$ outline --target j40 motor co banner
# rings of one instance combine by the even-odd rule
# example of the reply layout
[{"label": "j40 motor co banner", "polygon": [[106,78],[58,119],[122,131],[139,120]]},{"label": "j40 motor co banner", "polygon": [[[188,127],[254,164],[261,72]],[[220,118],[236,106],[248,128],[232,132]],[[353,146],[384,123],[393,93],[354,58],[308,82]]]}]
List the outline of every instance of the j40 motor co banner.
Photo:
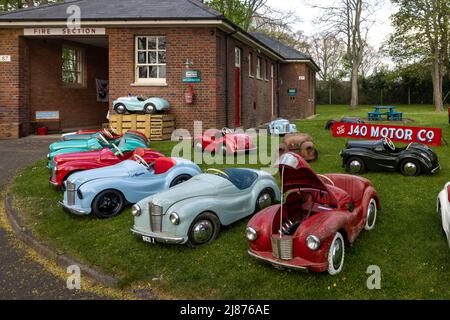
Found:
[{"label": "j40 motor co banner", "polygon": [[395,142],[410,143],[414,142],[434,146],[441,146],[442,142],[442,129],[437,128],[415,127],[385,125],[359,124],[339,122],[333,125],[333,136],[339,138],[352,138],[357,139],[378,140],[387,137]]}]

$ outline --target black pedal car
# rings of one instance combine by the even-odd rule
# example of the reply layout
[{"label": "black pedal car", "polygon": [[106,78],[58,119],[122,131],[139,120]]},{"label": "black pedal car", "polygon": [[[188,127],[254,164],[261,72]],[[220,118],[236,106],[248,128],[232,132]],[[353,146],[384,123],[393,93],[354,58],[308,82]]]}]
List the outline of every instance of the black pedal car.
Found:
[{"label": "black pedal car", "polygon": [[417,143],[411,143],[405,148],[397,148],[393,142],[388,138],[377,141],[350,141],[346,144],[346,148],[340,154],[343,159],[343,165],[351,174],[360,174],[369,171],[381,171],[400,172],[406,176],[417,176],[421,174],[435,174],[440,170],[440,166],[437,155],[427,146]]},{"label": "black pedal car", "polygon": [[346,123],[360,124],[364,124],[365,122],[363,119],[354,117],[344,117],[340,119],[342,120],[336,121],[338,120],[330,120],[326,123],[325,128],[327,130],[332,130],[334,125],[339,122]]}]

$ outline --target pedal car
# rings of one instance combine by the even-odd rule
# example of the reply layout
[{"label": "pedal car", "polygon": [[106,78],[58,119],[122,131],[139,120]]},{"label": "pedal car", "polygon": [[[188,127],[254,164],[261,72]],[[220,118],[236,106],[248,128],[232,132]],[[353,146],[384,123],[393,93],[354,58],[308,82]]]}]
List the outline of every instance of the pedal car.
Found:
[{"label": "pedal car", "polygon": [[346,144],[346,148],[340,153],[343,160],[343,166],[349,172],[353,174],[361,174],[369,170],[374,171],[379,171],[400,172],[406,176],[417,176],[421,174],[436,174],[440,169],[440,165],[437,156],[428,146],[416,143],[411,143],[405,148],[397,148],[393,142],[388,138],[377,141],[350,141]]},{"label": "pedal car", "polygon": [[[98,130],[81,130],[77,132],[63,134],[61,141],[84,140],[88,140],[96,137],[101,134],[108,140],[117,140],[123,136],[110,127],[106,129]],[[131,137],[134,137],[138,139],[142,139],[144,142],[148,143],[148,138],[142,133],[137,131],[129,130],[126,134]]]},{"label": "pedal car", "polygon": [[443,190],[439,193],[437,201],[437,210],[441,219],[442,219],[442,229],[447,238],[448,244],[450,248],[450,182],[445,185],[445,186]]},{"label": "pedal car", "polygon": [[65,183],[64,201],[62,203],[63,208],[70,212],[80,215],[88,215],[92,213],[99,218],[110,218],[119,215],[127,204],[134,204],[147,197],[184,182],[201,173],[200,168],[195,164],[187,160],[175,158],[157,158],[154,163],[149,164],[141,157],[135,154],[136,161],[126,160],[113,166],[75,173],[69,177]]},{"label": "pedal car", "polygon": [[298,132],[296,124],[292,124],[288,121],[290,120],[282,119],[278,119],[273,121],[268,125],[268,131],[270,135],[278,135],[282,136],[288,134],[296,133]]},{"label": "pedal car", "polygon": [[257,150],[257,148],[252,139],[249,135],[241,133],[234,133],[231,129],[227,128],[223,128],[222,130],[207,130],[202,136],[194,138],[194,149],[198,152],[207,151],[211,153],[221,153],[231,155],[239,153],[249,152],[253,152]]},{"label": "pedal car", "polygon": [[332,130],[333,127],[335,123],[339,122],[348,123],[360,124],[364,124],[365,122],[363,119],[354,117],[343,117],[342,119],[338,121],[336,120],[329,120],[326,125],[325,128],[327,130]]},{"label": "pedal car", "polygon": [[73,173],[93,169],[111,166],[123,161],[131,159],[135,161],[135,154],[141,157],[149,164],[153,163],[157,158],[164,157],[164,155],[154,150],[138,148],[133,151],[128,150],[123,146],[119,147],[114,144],[112,149],[106,148],[96,151],[63,154],[55,157],[50,182],[54,187],[62,187],[65,180]]},{"label": "pedal car", "polygon": [[134,227],[131,231],[147,242],[156,242],[176,244],[186,244],[193,248],[211,243],[216,239],[222,226],[227,226],[267,207],[280,200],[280,191],[273,177],[266,172],[247,169],[227,169],[223,171],[211,168],[207,173],[199,175],[181,185],[143,200],[133,207],[132,212],[135,217]]},{"label": "pedal car", "polygon": [[278,166],[281,172],[286,201],[281,205],[275,205],[268,208],[255,215],[250,221],[246,230],[246,235],[250,246],[249,255],[257,259],[269,263],[279,268],[317,272],[327,272],[331,275],[336,275],[343,270],[345,255],[345,245],[354,243],[363,229],[371,230],[375,227],[380,201],[374,188],[369,180],[349,175],[335,174],[317,175],[304,159],[295,153],[288,153],[280,157]]},{"label": "pedal car", "polygon": [[55,164],[53,160],[58,155],[77,152],[97,151],[106,148],[113,149],[115,145],[121,148],[122,152],[131,151],[135,150],[137,148],[148,148],[147,143],[140,139],[135,139],[137,137],[126,134],[120,139],[110,141],[103,136],[103,134],[99,134],[94,138],[88,140],[84,140],[62,141],[51,144],[49,148],[49,153],[47,156],[49,169],[53,169]]},{"label": "pedal car", "polygon": [[314,161],[318,159],[318,151],[316,150],[314,142],[311,136],[307,134],[299,133],[301,134],[292,134],[286,135],[280,145],[279,150],[280,155],[290,152],[296,153],[301,156],[307,161]]},{"label": "pedal car", "polygon": [[137,96],[130,96],[126,97],[121,97],[113,102],[113,107],[114,111],[118,114],[125,114],[126,112],[133,113],[140,113],[153,114],[157,112],[165,111],[170,109],[170,105],[168,101],[162,98],[152,97],[148,98]]}]

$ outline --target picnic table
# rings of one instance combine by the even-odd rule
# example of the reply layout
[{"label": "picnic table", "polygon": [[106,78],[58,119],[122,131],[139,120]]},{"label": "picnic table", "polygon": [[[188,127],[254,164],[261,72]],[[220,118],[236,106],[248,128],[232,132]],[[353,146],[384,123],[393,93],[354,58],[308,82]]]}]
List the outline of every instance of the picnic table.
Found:
[{"label": "picnic table", "polygon": [[403,113],[395,110],[395,107],[391,106],[377,106],[376,105],[375,110],[376,111],[370,112],[368,114],[369,121],[382,121],[384,116],[386,116],[388,121],[402,121],[403,119]]}]

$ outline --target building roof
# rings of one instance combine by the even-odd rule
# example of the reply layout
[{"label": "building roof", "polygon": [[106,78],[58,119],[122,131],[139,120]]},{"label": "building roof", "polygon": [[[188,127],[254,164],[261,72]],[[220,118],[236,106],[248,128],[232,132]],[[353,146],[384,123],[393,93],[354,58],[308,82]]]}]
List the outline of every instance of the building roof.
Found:
[{"label": "building roof", "polygon": [[280,55],[287,60],[310,60],[311,58],[310,56],[303,53],[265,34],[257,32],[251,32],[251,35],[264,44],[276,52]]},{"label": "building roof", "polygon": [[224,16],[219,12],[205,5],[197,0],[67,0],[63,2],[56,3],[18,10],[0,14],[0,21],[6,21],[67,20],[68,16],[67,9],[70,5],[76,5],[80,7],[81,11],[82,20],[105,20],[126,19],[131,20],[152,19],[220,19]]}]

